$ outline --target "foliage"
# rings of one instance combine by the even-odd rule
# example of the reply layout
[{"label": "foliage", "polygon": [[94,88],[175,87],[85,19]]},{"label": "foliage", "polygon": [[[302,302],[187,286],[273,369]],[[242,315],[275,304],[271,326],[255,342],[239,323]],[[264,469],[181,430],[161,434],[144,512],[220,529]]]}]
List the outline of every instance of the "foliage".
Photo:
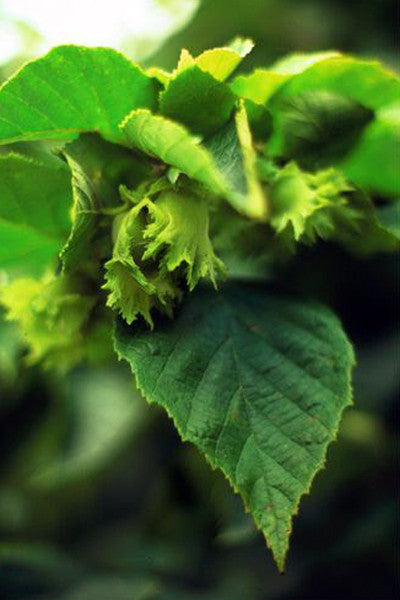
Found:
[{"label": "foliage", "polygon": [[[336,437],[343,409],[351,403],[352,349],[336,316],[326,307],[280,292],[276,275],[279,264],[289,264],[301,247],[331,240],[355,256],[396,250],[399,246],[398,202],[400,183],[395,157],[400,141],[400,79],[378,63],[332,53],[289,56],[270,67],[226,81],[253,46],[248,40],[235,40],[228,47],[209,50],[194,58],[185,49],[172,73],[151,68],[146,72],[112,49],[61,46],[25,66],[0,88],[1,195],[0,222],[0,264],[5,280],[0,297],[9,319],[17,322],[29,349],[28,360],[62,372],[87,359],[98,363],[109,359],[109,340],[113,334],[116,354],[129,362],[144,397],[165,407],[183,438],[194,443],[213,466],[222,470],[262,531],[281,571],[284,567],[294,513],[324,462],[328,444]],[[238,278],[238,263],[245,264],[245,278]],[[111,313],[113,308],[116,322],[112,335]]]}]

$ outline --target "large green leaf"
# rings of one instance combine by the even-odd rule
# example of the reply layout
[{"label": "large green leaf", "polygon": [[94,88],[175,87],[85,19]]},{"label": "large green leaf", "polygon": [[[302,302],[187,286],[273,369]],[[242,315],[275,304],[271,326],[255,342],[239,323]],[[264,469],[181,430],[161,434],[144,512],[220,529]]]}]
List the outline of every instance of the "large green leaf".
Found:
[{"label": "large green leaf", "polygon": [[67,236],[71,224],[69,214],[72,201],[69,172],[68,168],[62,161],[55,159],[44,164],[35,159],[13,153],[0,156],[0,268],[5,269],[12,275],[28,275],[37,276],[43,273],[47,266],[56,256]]},{"label": "large green leaf", "polygon": [[27,64],[0,88],[0,143],[45,139],[72,140],[81,132],[96,131],[111,142],[121,142],[121,133],[117,126],[125,115],[135,108],[144,107],[155,109],[157,102],[158,83],[149,77],[138,67],[117,51],[107,48],[88,48],[77,46],[60,46],[53,49],[46,55]]},{"label": "large green leaf", "polygon": [[161,326],[149,335],[120,322],[117,327],[115,346],[119,356],[129,362],[138,384],[148,401],[162,405],[173,419],[183,439],[193,442],[203,452],[210,463],[224,472],[236,491],[240,493],[248,510],[263,533],[279,567],[283,569],[288,547],[292,516],[296,514],[301,496],[308,491],[315,473],[323,467],[327,446],[335,438],[343,408],[351,402],[350,374],[354,359],[351,347],[336,317],[326,309],[313,303],[277,296],[260,288],[248,285],[231,285],[219,293],[204,289],[193,293],[175,320]]},{"label": "large green leaf", "polygon": [[182,123],[192,132],[207,137],[223,126],[229,119],[235,104],[235,96],[228,86],[222,82],[218,81],[208,73],[201,70],[198,66],[194,65],[178,73],[168,84],[165,91],[160,94],[160,112],[167,117]]}]

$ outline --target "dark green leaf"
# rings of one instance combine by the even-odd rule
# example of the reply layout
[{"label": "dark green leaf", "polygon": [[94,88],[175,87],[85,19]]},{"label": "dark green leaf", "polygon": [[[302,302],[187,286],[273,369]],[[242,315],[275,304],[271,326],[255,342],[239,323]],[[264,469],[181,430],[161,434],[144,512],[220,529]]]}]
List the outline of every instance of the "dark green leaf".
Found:
[{"label": "dark green leaf", "polygon": [[307,92],[283,100],[278,111],[275,113],[274,126],[275,133],[268,145],[268,154],[288,158],[294,158],[303,166],[313,169],[331,164],[346,155],[367,123],[373,118],[373,112],[345,96],[323,90],[319,90],[315,92]]},{"label": "dark green leaf", "polygon": [[128,361],[147,400],[162,405],[173,419],[183,439],[193,442],[203,452],[210,463],[224,472],[236,491],[240,493],[257,526],[262,530],[279,566],[283,570],[291,527],[292,515],[296,514],[301,496],[308,491],[316,472],[322,468],[328,444],[335,438],[343,408],[351,402],[350,374],[354,359],[351,347],[336,317],[326,309],[318,305],[277,296],[250,285],[229,286],[219,293],[204,289],[194,293],[174,321],[163,325],[150,334],[135,330],[120,322],[117,328],[115,346],[120,357]]},{"label": "dark green leaf", "polygon": [[377,208],[376,212],[378,224],[389,232],[400,241],[400,200],[395,201],[382,207]]}]

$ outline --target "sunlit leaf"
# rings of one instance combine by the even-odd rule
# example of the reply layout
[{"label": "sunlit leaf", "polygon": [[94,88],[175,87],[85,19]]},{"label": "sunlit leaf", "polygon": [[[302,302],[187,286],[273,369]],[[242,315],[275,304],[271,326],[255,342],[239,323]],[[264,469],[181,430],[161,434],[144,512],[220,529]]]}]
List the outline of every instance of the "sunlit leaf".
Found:
[{"label": "sunlit leaf", "polygon": [[8,143],[21,140],[70,140],[75,138],[82,132],[99,132],[104,138],[114,142],[121,142],[121,133],[118,126],[125,115],[135,108],[144,107],[154,109],[157,102],[157,83],[116,50],[105,48],[94,48],[75,46],[60,46],[53,49],[46,55],[28,63],[0,88],[0,143]]}]

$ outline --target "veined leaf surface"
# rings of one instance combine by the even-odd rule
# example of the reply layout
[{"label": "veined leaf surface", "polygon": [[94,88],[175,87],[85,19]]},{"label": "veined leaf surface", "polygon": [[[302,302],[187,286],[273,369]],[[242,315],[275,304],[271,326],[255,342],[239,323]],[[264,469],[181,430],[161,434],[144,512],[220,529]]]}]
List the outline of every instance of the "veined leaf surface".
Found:
[{"label": "veined leaf surface", "polygon": [[292,516],[296,514],[301,496],[308,491],[315,474],[323,466],[327,447],[336,435],[342,411],[351,401],[350,374],[354,359],[352,349],[336,317],[326,309],[316,304],[277,296],[250,285],[231,285],[219,293],[205,289],[193,293],[175,319],[149,334],[132,329],[122,322],[117,325],[115,346],[119,356],[129,362],[138,384],[148,401],[162,405],[173,419],[182,438],[192,442],[201,450],[212,465],[221,469],[242,498],[265,537],[279,567],[283,569],[288,548]]},{"label": "veined leaf surface", "polygon": [[132,112],[124,121],[121,126],[126,135],[129,142],[133,147],[137,148],[150,155],[158,158],[167,164],[177,168],[190,177],[204,184],[217,194],[224,194],[227,190],[226,184],[221,174],[215,164],[209,152],[199,144],[199,140],[193,136],[181,125],[163,117],[156,115],[145,109],[140,109]]},{"label": "veined leaf surface", "polygon": [[28,63],[0,88],[0,143],[9,143],[17,141],[50,140],[70,140],[75,138],[82,132],[98,132],[106,139],[113,142],[120,142],[122,137],[118,126],[125,115],[135,108],[144,107],[155,109],[157,102],[158,83],[116,50],[105,48],[94,48],[75,46],[60,46],[53,49],[46,55]]}]

